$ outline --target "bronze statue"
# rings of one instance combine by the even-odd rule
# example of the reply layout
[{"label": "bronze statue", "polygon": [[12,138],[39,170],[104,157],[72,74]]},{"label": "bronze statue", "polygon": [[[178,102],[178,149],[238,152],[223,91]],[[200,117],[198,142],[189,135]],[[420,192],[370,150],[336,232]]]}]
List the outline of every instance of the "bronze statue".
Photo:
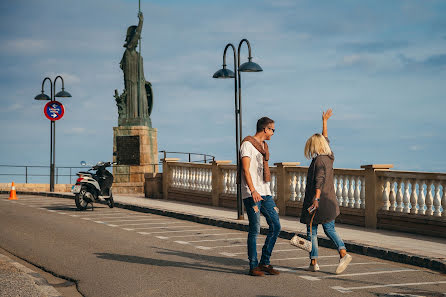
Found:
[{"label": "bronze statue", "polygon": [[125,88],[121,96],[115,89],[115,98],[118,109],[119,116],[118,121],[118,126],[130,126],[143,125],[151,127],[151,121],[150,117],[153,105],[153,96],[151,84],[145,80],[143,68],[143,59],[140,54],[136,50],[141,34],[143,22],[143,15],[141,11],[138,14],[139,21],[138,26],[130,26],[128,29],[124,46],[126,48],[119,66],[124,71],[124,84]]}]

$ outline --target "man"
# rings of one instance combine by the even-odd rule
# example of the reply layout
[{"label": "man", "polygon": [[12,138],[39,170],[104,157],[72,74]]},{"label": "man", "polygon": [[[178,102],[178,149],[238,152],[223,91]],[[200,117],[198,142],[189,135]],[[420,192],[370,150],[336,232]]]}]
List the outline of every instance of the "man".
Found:
[{"label": "man", "polygon": [[[243,200],[249,221],[249,229],[247,242],[248,248],[248,256],[250,268],[249,274],[253,276],[263,276],[266,271],[269,274],[276,275],[280,273],[270,265],[270,257],[281,228],[279,219],[278,210],[271,195],[270,184],[270,173],[268,164],[269,156],[268,146],[265,140],[270,140],[275,131],[274,121],[267,117],[262,117],[257,122],[257,133],[253,136],[247,136],[242,142],[240,151],[242,168],[241,181],[241,188]],[[262,255],[259,263],[257,256],[256,241],[257,237],[260,232],[260,212],[264,215],[269,226],[269,230],[262,251]]]}]

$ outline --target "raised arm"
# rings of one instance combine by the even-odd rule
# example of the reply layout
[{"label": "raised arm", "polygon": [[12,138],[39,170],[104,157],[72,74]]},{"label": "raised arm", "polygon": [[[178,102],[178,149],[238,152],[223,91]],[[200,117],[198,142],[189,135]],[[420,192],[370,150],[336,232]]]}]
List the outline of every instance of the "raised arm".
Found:
[{"label": "raised arm", "polygon": [[138,14],[139,22],[134,35],[133,34],[132,38],[129,43],[130,46],[128,47],[131,48],[136,47],[140,37],[142,29],[143,24],[143,20],[144,20],[142,12],[141,12],[139,13]]},{"label": "raised arm", "polygon": [[332,113],[332,109],[328,109],[325,113],[323,110],[322,115],[322,119],[323,123],[322,134],[324,137],[328,137],[327,130],[327,122],[330,117],[331,117]]}]

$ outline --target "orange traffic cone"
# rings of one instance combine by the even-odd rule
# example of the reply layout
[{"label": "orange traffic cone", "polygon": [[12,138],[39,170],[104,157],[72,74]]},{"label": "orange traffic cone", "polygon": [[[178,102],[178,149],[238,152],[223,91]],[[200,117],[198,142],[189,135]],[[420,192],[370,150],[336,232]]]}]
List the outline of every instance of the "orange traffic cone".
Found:
[{"label": "orange traffic cone", "polygon": [[12,184],[12,185],[10,193],[9,200],[18,200],[18,198],[16,194],[16,191],[15,186],[13,181]]}]

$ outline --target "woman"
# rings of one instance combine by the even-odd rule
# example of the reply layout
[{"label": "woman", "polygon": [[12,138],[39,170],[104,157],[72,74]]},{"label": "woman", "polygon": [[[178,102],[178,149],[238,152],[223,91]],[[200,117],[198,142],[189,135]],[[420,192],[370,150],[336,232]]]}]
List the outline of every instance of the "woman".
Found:
[{"label": "woman", "polygon": [[[334,156],[330,148],[327,136],[327,122],[333,111],[329,109],[322,114],[323,125],[322,134],[314,134],[307,140],[304,152],[307,159],[313,159],[308,169],[306,189],[300,222],[307,225],[307,237],[309,237],[311,231],[312,250],[310,253],[310,263],[309,270],[314,272],[320,270],[317,263],[318,253],[317,231],[318,224],[322,224],[325,234],[333,241],[337,248],[340,256],[340,260],[336,270],[336,274],[342,273],[346,269],[352,258],[347,252],[344,243],[335,230],[335,219],[340,213],[339,208],[334,189],[333,168]],[[310,221],[314,212],[314,217],[312,225],[312,230],[310,230]]]}]

